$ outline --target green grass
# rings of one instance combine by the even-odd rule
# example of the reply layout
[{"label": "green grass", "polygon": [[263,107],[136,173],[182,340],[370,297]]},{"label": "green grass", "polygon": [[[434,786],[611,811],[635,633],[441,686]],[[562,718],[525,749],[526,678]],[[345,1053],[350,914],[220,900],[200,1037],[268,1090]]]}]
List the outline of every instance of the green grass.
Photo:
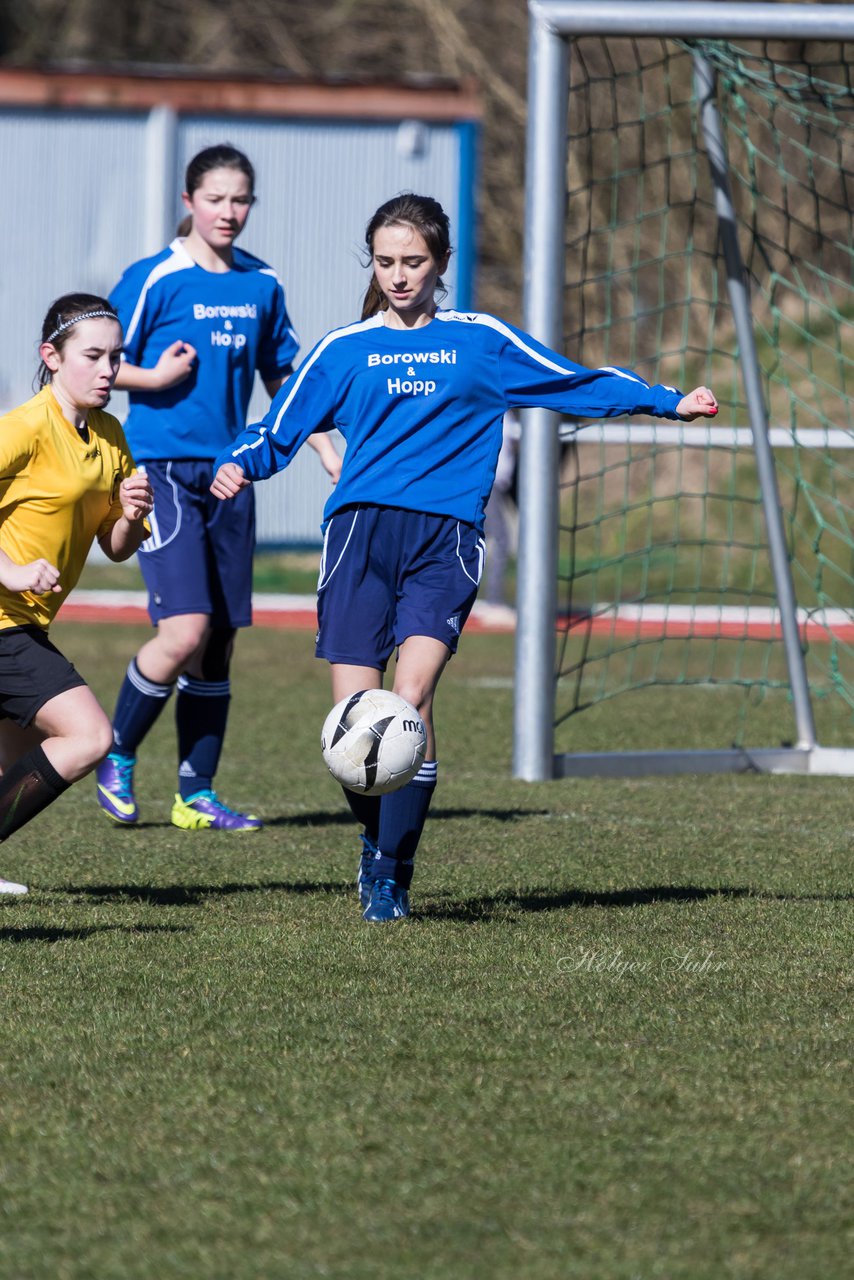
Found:
[{"label": "green grass", "polygon": [[[168,710],[144,747],[138,778],[144,825],[116,831],[99,815],[87,780],[4,846],[1,872],[31,882],[29,899],[0,903],[3,1008],[0,1274],[18,1280],[393,1278],[397,1280],[719,1280],[723,1277],[828,1280],[851,1274],[851,859],[854,830],[848,781],[750,776],[525,784],[510,778],[512,640],[502,636],[466,637],[439,690],[440,787],[419,857],[412,920],[389,928],[363,925],[355,900],[356,830],[320,759],[317,737],[331,696],[308,635],[256,630],[240,636],[231,731],[218,782],[226,799],[259,808],[269,823],[257,837],[180,832],[167,825],[175,763]],[[56,625],[55,636],[110,707],[126,660],[146,629]],[[636,730],[613,703],[613,736],[630,740]],[[671,727],[681,711],[664,693],[660,715]]]}]

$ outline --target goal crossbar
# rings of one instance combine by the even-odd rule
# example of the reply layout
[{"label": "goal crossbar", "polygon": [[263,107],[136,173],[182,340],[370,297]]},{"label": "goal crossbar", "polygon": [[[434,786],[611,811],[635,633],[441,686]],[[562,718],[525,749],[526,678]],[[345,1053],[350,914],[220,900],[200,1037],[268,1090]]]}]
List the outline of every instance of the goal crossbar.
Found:
[{"label": "goal crossbar", "polygon": [[688,39],[741,38],[767,38],[837,40],[851,39],[854,32],[854,6],[850,5],[755,2],[734,0],[717,0],[712,4],[704,0],[537,0],[530,0],[529,13],[535,27],[561,37],[572,37],[584,35],[647,36]]}]

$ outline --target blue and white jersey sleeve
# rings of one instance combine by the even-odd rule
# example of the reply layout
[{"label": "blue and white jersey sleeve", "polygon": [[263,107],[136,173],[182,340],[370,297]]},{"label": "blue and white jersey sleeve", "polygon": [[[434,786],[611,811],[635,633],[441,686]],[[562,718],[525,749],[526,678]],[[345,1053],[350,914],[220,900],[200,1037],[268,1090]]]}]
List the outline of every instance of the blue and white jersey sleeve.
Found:
[{"label": "blue and white jersey sleeve", "polygon": [[479,322],[494,325],[496,332],[504,338],[499,349],[499,367],[501,382],[508,406],[516,408],[540,407],[556,411],[571,417],[609,417],[640,413],[677,420],[676,406],[682,397],[682,391],[660,384],[651,386],[637,372],[613,366],[592,369],[577,364],[547,348],[528,335],[503,321],[481,316]]},{"label": "blue and white jersey sleeve", "polygon": [[314,358],[318,348],[314,349],[295,375],[276,394],[262,422],[248,426],[214,462],[215,469],[227,462],[233,462],[240,466],[248,479],[255,481],[265,479],[287,467],[301,446],[311,434],[330,430],[334,427],[335,399],[330,381],[319,361]]},{"label": "blue and white jersey sleeve", "polygon": [[237,462],[250,480],[264,479],[287,466],[310,434],[336,428],[347,442],[340,478],[325,507],[325,520],[344,507],[365,503],[454,517],[481,528],[501,446],[504,415],[508,408],[541,406],[572,417],[603,417],[639,413],[675,418],[681,392],[664,386],[651,387],[638,375],[614,368],[591,370],[573,363],[501,320],[487,315],[439,310],[431,323],[409,330],[385,325],[381,314],[327,334],[276,398],[263,422],[242,432],[228,449],[219,452],[215,463]]},{"label": "blue and white jersey sleeve", "polygon": [[124,326],[125,357],[132,365],[153,369],[165,351],[178,342],[193,348],[195,355],[189,375],[166,389],[131,389],[125,430],[137,462],[178,458],[214,459],[246,425],[246,415],[257,371],[266,382],[276,381],[292,369],[299,342],[289,319],[283,287],[275,271],[263,261],[235,247],[230,270],[210,273],[196,264],[179,237],[160,253],[129,267],[110,296]]},{"label": "blue and white jersey sleeve", "polygon": [[156,258],[140,261],[130,266],[110,293],[109,300],[115,308],[121,322],[124,333],[123,357],[133,365],[142,366],[145,358],[146,346],[152,330],[156,301],[147,297],[147,281],[160,262],[166,260],[168,255],[164,252]]},{"label": "blue and white jersey sleeve", "polygon": [[291,372],[299,347],[299,340],[288,314],[284,287],[275,272],[268,268],[266,273],[275,279],[277,287],[272,296],[271,305],[266,327],[260,343],[257,358],[257,367],[262,379],[268,382]]}]

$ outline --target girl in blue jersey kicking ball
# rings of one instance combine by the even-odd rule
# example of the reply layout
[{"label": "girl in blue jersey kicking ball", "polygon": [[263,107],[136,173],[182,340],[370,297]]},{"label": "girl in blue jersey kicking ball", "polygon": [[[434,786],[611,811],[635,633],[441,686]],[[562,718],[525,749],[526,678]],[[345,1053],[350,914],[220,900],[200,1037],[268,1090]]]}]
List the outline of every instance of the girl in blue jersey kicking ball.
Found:
[{"label": "girl in blue jersey kicking ball", "polygon": [[218,455],[212,492],[219,498],[239,501],[249,485],[286,467],[310,433],[338,428],[347,441],[341,478],[325,509],[325,538],[318,591],[317,656],[331,663],[334,702],[363,688],[380,686],[390,655],[397,649],[394,690],[418,708],[428,732],[427,756],[419,774],[403,789],[377,798],[344,792],[364,832],[359,887],[365,921],[392,921],[407,917],[414,857],[438,777],[432,710],[436,687],[474,603],[483,566],[484,509],[492,487],[507,409],[542,406],[579,418],[638,413],[685,420],[717,413],[716,397],[703,386],[686,395],[623,370],[582,368],[493,315],[438,309],[435,298],[451,254],[448,219],[436,200],[406,193],[385,203],[368,223],[366,240],[373,270],[361,321],[329,333],[309,354],[291,383],[278,393],[264,421],[248,429]]},{"label": "girl in blue jersey kicking ball", "polygon": [[[157,631],[131,661],[118,697],[113,723],[113,748],[97,772],[97,800],[111,819],[126,825],[139,820],[132,782],[137,750],[177,685],[178,787],[170,818],[177,828],[255,831],[263,825],[257,816],[229,809],[212,789],[225,734],[230,697],[229,669],[236,629],[251,625],[251,590],[255,529],[253,496],[243,492],[227,512],[210,494],[214,460],[244,427],[256,369],[273,397],[290,373],[299,345],[288,315],[282,284],[271,267],[233,244],[246,224],[254,198],[254,170],[246,155],[227,144],[200,151],[188,165],[183,200],[190,215],[166,250],[130,266],[110,296],[125,326],[125,357],[115,385],[130,392],[130,412],[124,427],[135,459],[149,476],[155,494],[152,535],[138,557],[149,594],[149,614]],[[310,441],[334,480],[341,462],[327,435]]]}]

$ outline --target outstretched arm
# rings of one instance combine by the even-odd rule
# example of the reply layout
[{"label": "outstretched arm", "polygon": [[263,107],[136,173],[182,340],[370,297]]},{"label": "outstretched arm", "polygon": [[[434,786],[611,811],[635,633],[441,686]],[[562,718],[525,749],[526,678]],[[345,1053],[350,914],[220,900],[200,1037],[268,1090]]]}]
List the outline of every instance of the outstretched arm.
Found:
[{"label": "outstretched arm", "polygon": [[699,417],[714,417],[718,411],[718,404],[714,395],[708,387],[701,386],[686,394],[676,405],[676,412],[682,420],[691,421]]}]

